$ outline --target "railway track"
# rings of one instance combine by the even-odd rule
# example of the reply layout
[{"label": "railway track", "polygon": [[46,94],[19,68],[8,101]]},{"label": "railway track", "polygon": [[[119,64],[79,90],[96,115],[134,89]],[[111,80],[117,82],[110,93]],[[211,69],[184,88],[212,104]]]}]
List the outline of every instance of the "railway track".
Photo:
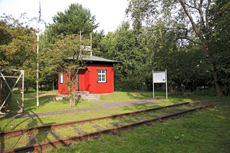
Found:
[{"label": "railway track", "polygon": [[[96,118],[76,121],[47,125],[43,126],[20,129],[19,130],[5,131],[0,133],[0,151],[3,151],[3,153],[26,152],[27,151],[39,152],[46,149],[50,147],[56,147],[62,144],[65,145],[70,145],[74,141],[80,141],[89,138],[94,138],[97,136],[108,133],[115,133],[121,130],[129,129],[134,127],[153,122],[157,121],[161,121],[168,118],[205,108],[209,107],[214,105],[208,105],[197,107],[191,105],[187,102],[178,104],[161,107],[133,112],[114,115]],[[13,148],[9,148],[6,144],[10,144],[11,141],[17,141],[18,145],[13,146]]]}]

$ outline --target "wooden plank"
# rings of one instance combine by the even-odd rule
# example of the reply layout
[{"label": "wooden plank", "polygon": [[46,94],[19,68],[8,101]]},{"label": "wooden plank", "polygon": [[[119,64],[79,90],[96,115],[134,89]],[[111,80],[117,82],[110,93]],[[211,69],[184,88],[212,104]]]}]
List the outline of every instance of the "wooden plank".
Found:
[{"label": "wooden plank", "polygon": [[57,131],[52,130],[51,132],[53,136],[57,139],[64,139],[64,136],[63,136]]},{"label": "wooden plank", "polygon": [[119,123],[109,122],[111,125],[118,127],[122,126],[124,125],[117,124]]},{"label": "wooden plank", "polygon": [[29,134],[31,135],[27,135],[27,143],[28,141],[27,145],[33,145],[38,143],[38,142],[34,134]]},{"label": "wooden plank", "polygon": [[160,112],[156,111],[156,113],[167,115],[170,113],[164,112]]},{"label": "wooden plank", "polygon": [[76,126],[73,125],[72,128],[73,126],[74,131],[78,133],[80,135],[81,135],[88,134],[82,130],[81,129],[76,127]]},{"label": "wooden plank", "polygon": [[0,136],[0,152],[3,152],[5,148],[4,137],[2,136]]},{"label": "wooden plank", "polygon": [[137,118],[143,120],[149,120],[146,118],[140,117],[138,116],[134,116]]},{"label": "wooden plank", "polygon": [[146,114],[153,117],[161,117],[158,115],[150,114]]},{"label": "wooden plank", "polygon": [[98,130],[99,131],[106,130],[104,128],[97,125],[90,125],[92,126]]},{"label": "wooden plank", "polygon": [[123,118],[124,121],[133,123],[137,123],[138,122],[130,120],[124,119]]}]

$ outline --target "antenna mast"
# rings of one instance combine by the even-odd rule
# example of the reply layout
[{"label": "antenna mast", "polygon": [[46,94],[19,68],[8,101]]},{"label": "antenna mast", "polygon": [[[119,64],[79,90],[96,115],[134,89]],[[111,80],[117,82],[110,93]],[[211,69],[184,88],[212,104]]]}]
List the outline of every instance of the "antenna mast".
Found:
[{"label": "antenna mast", "polygon": [[92,33],[90,33],[90,37],[91,43],[90,42],[91,50],[90,56],[92,56]]}]

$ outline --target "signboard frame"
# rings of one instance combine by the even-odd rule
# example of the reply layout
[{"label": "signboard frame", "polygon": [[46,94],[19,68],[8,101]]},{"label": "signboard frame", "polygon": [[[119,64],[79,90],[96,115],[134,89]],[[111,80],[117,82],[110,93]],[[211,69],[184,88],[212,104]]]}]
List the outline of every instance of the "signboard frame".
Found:
[{"label": "signboard frame", "polygon": [[166,83],[166,99],[168,99],[168,92],[167,77],[167,69],[164,70],[166,71],[162,71],[154,72],[154,70],[152,70],[153,82],[153,99],[154,97],[154,83]]}]

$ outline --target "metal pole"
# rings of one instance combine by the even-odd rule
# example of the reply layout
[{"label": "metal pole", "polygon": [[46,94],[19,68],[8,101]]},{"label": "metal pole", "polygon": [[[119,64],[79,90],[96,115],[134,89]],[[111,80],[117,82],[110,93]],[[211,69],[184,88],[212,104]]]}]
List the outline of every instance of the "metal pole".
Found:
[{"label": "metal pole", "polygon": [[37,92],[37,106],[39,106],[39,84],[38,86],[39,82],[38,79],[39,81],[39,70],[38,72],[39,66],[38,60],[39,46],[39,32],[37,35],[37,76],[36,80]]},{"label": "metal pole", "polygon": [[24,70],[21,70],[22,75],[23,73],[22,82],[22,93],[21,91],[22,95],[22,114],[24,111]]},{"label": "metal pole", "polygon": [[[153,78],[153,99],[154,97],[154,76]],[[152,76],[154,74],[154,70],[152,70]]]},{"label": "metal pole", "polygon": [[168,99],[168,91],[167,78],[167,69],[165,69],[165,75],[166,79],[165,77],[166,81],[166,99]]},{"label": "metal pole", "polygon": [[81,30],[80,32],[80,56],[81,54]]},{"label": "metal pole", "polygon": [[91,51],[90,56],[92,56],[92,33],[90,33],[90,38],[91,42],[90,46],[91,44]]}]

